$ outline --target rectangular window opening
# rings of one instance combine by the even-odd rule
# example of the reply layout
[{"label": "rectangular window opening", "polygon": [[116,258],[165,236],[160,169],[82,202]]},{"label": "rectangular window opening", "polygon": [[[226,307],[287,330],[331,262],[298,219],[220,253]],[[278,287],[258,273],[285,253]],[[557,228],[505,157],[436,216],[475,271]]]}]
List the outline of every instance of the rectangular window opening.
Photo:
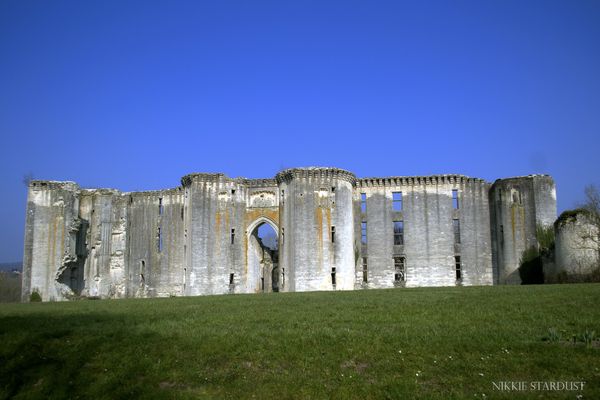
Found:
[{"label": "rectangular window opening", "polygon": [[231,244],[234,244],[235,242],[235,230],[233,227],[231,230]]},{"label": "rectangular window opening", "polygon": [[363,244],[367,244],[367,222],[361,222],[361,243]]},{"label": "rectangular window opening", "polygon": [[462,280],[462,274],[461,257],[459,256],[455,256],[455,272],[456,280],[458,281]]},{"label": "rectangular window opening", "polygon": [[453,189],[452,192],[453,209],[459,209],[459,204],[458,191],[457,189]]},{"label": "rectangular window opening", "polygon": [[332,285],[335,286],[336,284],[336,269],[334,266],[331,271],[331,273]]},{"label": "rectangular window opening", "polygon": [[459,219],[453,219],[453,225],[454,237],[454,241],[456,244],[460,244],[461,243],[460,228],[460,223]]},{"label": "rectangular window opening", "polygon": [[229,284],[232,285],[234,284],[234,273],[230,273],[229,278]]},{"label": "rectangular window opening", "polygon": [[335,226],[332,226],[331,229],[331,242],[334,243],[335,243]]},{"label": "rectangular window opening", "polygon": [[363,257],[362,260],[362,265],[363,283],[368,283],[368,262],[367,257]]},{"label": "rectangular window opening", "polygon": [[366,193],[361,193],[361,211],[362,213],[366,213]]},{"label": "rectangular window opening", "polygon": [[163,205],[163,199],[161,198],[157,199],[159,200],[159,215],[163,215],[163,210],[164,212]]},{"label": "rectangular window opening", "polygon": [[394,264],[394,268],[395,272],[394,277],[394,281],[397,283],[405,282],[405,257],[403,256],[396,256],[393,258]]},{"label": "rectangular window opening", "polygon": [[402,196],[402,192],[392,192],[392,205],[393,211],[402,211],[403,206],[402,201],[403,201]]},{"label": "rectangular window opening", "polygon": [[394,245],[404,245],[404,225],[403,221],[394,221],[393,224],[394,224],[393,228],[394,236]]},{"label": "rectangular window opening", "polygon": [[162,236],[161,227],[158,228],[157,242],[158,252],[161,252],[162,250],[163,245]]}]

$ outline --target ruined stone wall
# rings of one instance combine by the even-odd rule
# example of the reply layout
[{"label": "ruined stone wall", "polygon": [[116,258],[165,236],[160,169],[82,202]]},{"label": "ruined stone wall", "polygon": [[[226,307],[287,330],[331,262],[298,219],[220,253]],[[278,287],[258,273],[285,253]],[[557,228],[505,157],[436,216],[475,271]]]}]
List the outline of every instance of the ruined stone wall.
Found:
[{"label": "ruined stone wall", "polygon": [[536,226],[550,226],[556,218],[556,190],[552,178],[546,175],[530,175],[530,176],[501,179],[495,181],[490,190],[489,195],[491,210],[492,235],[494,259],[494,278],[496,283],[521,283],[518,270],[523,253],[526,249],[537,246]]},{"label": "ruined stone wall", "polygon": [[[182,178],[182,186],[166,190],[125,193],[112,189],[81,189],[72,182],[33,181],[29,188],[26,225],[23,282],[23,298],[28,299],[32,291],[39,292],[44,300],[60,300],[83,296],[107,298],[150,297],[279,291],[348,290],[363,288],[470,285],[514,282],[521,254],[528,247],[536,244],[535,225],[552,222],[556,213],[556,198],[553,180],[545,175],[498,180],[492,187],[482,180],[456,175],[356,179],[352,173],[335,168],[287,168],[272,179],[229,178],[223,174],[191,174]],[[262,224],[270,225],[278,237],[279,251],[265,253],[265,246],[255,235]],[[395,224],[402,227],[401,240],[395,239]],[[395,195],[401,194],[401,207],[396,209]],[[366,243],[362,243],[363,223]]]},{"label": "ruined stone wall", "polygon": [[563,272],[574,278],[592,273],[593,270],[599,266],[600,256],[600,233],[597,226],[591,221],[586,210],[577,210],[573,211],[566,211],[559,217],[555,224],[555,246],[556,274]]},{"label": "ruined stone wall", "polygon": [[[429,177],[367,178],[358,181],[354,197],[356,248],[360,250],[356,271],[356,287],[381,288],[399,286],[447,286],[459,284],[483,285],[492,283],[489,213],[487,198],[488,185],[484,181],[458,176],[435,176]],[[394,242],[394,221],[402,223],[403,232],[401,239]],[[400,277],[394,257],[403,259],[403,270]],[[459,223],[459,237],[455,239],[454,228],[455,220]],[[458,261],[456,257],[460,257],[460,276],[457,280],[456,266]],[[366,243],[363,244],[362,231],[366,222]],[[458,204],[453,203],[453,190],[456,190]],[[394,203],[394,192],[398,199]]]},{"label": "ruined stone wall", "polygon": [[[38,292],[44,301],[61,300],[67,298],[72,293],[66,283],[71,283],[72,278],[69,268],[77,265],[77,235],[80,228],[80,222],[78,218],[79,201],[78,196],[79,187],[73,182],[32,181],[29,186],[26,222],[23,267],[23,279],[22,292],[24,301],[28,300],[32,292]],[[81,278],[75,273],[75,285],[80,285]],[[65,276],[65,270],[69,270],[67,276]]]}]

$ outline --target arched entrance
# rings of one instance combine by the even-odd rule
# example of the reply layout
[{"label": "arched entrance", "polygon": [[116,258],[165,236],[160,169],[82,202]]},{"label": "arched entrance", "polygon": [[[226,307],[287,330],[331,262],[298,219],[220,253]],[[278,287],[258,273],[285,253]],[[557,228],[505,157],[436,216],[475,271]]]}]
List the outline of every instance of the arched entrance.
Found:
[{"label": "arched entrance", "polygon": [[254,292],[278,292],[280,289],[280,280],[278,230],[277,225],[271,220],[265,217],[261,217],[252,223],[248,228],[247,252],[248,256],[248,271],[250,279],[250,284]]}]

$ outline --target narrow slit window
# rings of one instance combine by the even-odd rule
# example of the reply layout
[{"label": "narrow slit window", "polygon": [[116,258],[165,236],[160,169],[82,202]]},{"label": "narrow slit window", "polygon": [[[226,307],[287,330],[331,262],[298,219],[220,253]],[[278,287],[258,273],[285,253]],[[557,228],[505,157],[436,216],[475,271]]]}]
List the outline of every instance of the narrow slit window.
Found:
[{"label": "narrow slit window", "polygon": [[234,273],[230,273],[229,278],[229,285],[233,285],[234,283]]},{"label": "narrow slit window", "polygon": [[392,192],[392,205],[393,211],[402,211],[403,207],[403,203],[402,192]]},{"label": "narrow slit window", "polygon": [[395,272],[394,277],[394,281],[397,283],[404,282],[405,280],[405,257],[401,256],[396,256],[393,258],[394,264],[394,268]]},{"label": "narrow slit window", "polygon": [[145,268],[145,262],[146,261],[142,260],[140,262],[140,276],[142,282],[144,280]]},{"label": "narrow slit window", "polygon": [[457,189],[453,189],[452,192],[453,209],[459,209],[459,204],[458,191]]},{"label": "narrow slit window", "polygon": [[363,244],[367,244],[367,222],[361,222],[361,243]]},{"label": "narrow slit window", "polygon": [[336,231],[335,230],[335,226],[332,226],[331,229],[331,242],[334,243],[335,243],[335,235]]},{"label": "narrow slit window", "polygon": [[454,241],[456,244],[460,244],[461,242],[460,227],[460,223],[459,219],[453,219],[453,227],[454,237]]},{"label": "narrow slit window", "polygon": [[362,275],[363,283],[368,283],[368,261],[367,257],[363,257],[362,260]]},{"label": "narrow slit window", "polygon": [[459,256],[455,256],[455,276],[457,281],[463,280],[462,279],[462,272],[461,257]]},{"label": "narrow slit window", "polygon": [[157,199],[159,200],[159,215],[163,215],[164,208],[163,207],[163,199],[161,198]]},{"label": "narrow slit window", "polygon": [[394,224],[393,228],[394,238],[394,245],[404,245],[404,222],[402,221],[394,221],[393,224]]},{"label": "narrow slit window", "polygon": [[158,228],[157,242],[158,252],[161,252],[163,247],[163,241],[161,227]]},{"label": "narrow slit window", "polygon": [[285,231],[283,227],[281,229],[281,245],[283,246],[285,239]]},{"label": "narrow slit window", "polygon": [[331,273],[332,285],[335,286],[336,284],[336,269],[334,266],[331,271]]},{"label": "narrow slit window", "polygon": [[366,197],[367,199],[366,193],[361,193],[361,211],[362,213],[366,213]]},{"label": "narrow slit window", "polygon": [[235,230],[233,227],[231,230],[231,244],[234,244],[235,242]]}]

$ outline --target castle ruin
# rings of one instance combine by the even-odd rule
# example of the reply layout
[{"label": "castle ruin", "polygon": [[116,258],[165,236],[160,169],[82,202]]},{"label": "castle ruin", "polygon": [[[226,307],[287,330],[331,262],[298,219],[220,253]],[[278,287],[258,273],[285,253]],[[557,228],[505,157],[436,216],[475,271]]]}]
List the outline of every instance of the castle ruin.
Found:
[{"label": "castle ruin", "polygon": [[[179,188],[141,192],[122,192],[112,189],[85,189],[72,182],[33,181],[29,183],[23,267],[23,299],[27,300],[33,291],[39,293],[43,300],[64,300],[82,296],[108,298],[186,296],[234,293],[282,292],[433,286],[476,285],[520,283],[518,268],[522,252],[537,244],[536,231],[537,226],[551,226],[556,219],[556,191],[552,178],[544,174],[497,180],[493,185],[480,179],[457,175],[372,178],[358,178],[351,172],[335,168],[309,167],[282,170],[272,179],[230,178],[223,174],[197,173],[183,176]],[[258,227],[266,223],[276,232],[278,247],[268,248],[257,235]]]}]

